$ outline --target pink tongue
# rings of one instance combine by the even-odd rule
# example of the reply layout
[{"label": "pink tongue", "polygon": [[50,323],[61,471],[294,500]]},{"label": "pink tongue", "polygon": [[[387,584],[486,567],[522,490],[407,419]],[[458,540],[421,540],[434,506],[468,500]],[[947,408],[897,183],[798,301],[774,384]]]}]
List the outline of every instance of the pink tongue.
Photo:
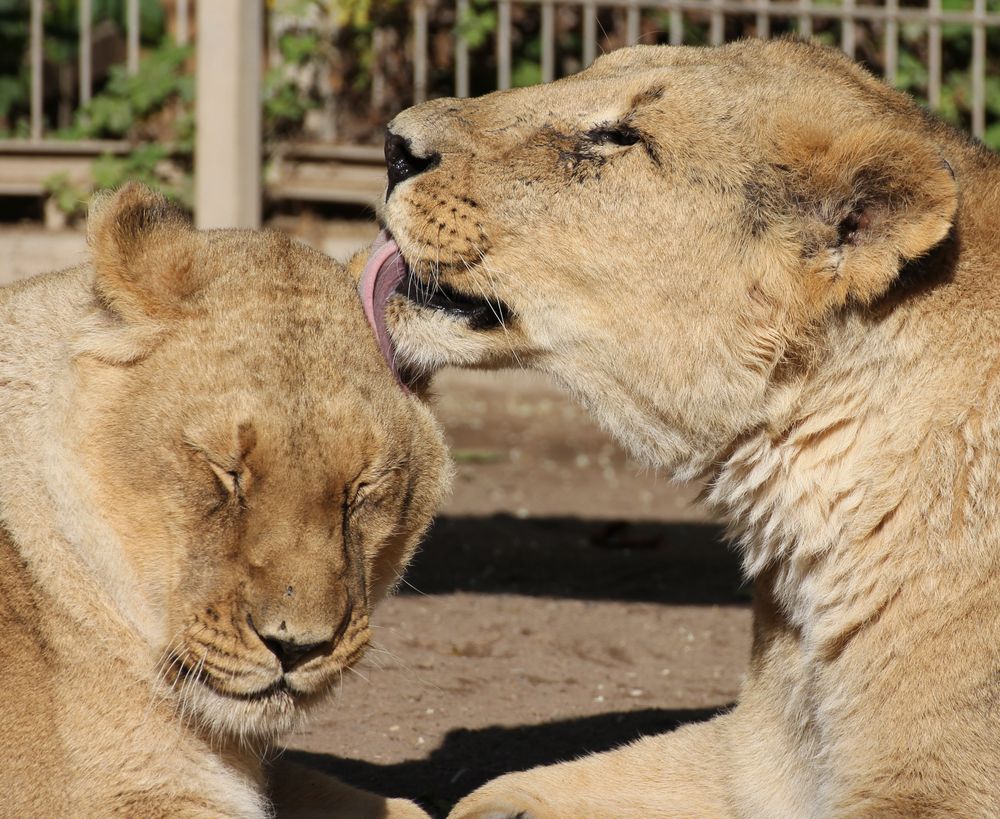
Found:
[{"label": "pink tongue", "polygon": [[406,275],[405,263],[394,240],[383,230],[379,234],[373,245],[371,254],[366,264],[359,286],[359,291],[366,316],[376,336],[379,346],[388,365],[404,390],[409,392],[402,382],[395,364],[395,352],[386,328],[385,311],[388,300]]}]

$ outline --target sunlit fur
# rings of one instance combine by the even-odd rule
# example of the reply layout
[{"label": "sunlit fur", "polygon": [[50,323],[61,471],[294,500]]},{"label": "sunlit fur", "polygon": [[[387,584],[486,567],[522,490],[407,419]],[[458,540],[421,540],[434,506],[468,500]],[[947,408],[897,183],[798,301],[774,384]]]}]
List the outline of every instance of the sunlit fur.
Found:
[{"label": "sunlit fur", "polygon": [[498,779],[458,805],[455,817],[577,817],[627,819],[666,816],[989,816],[1000,806],[1000,383],[1000,159],[935,119],[836,52],[807,43],[746,41],[716,49],[639,47],[608,54],[580,74],[555,83],[467,100],[436,100],[401,113],[389,126],[418,157],[440,154],[440,162],[395,186],[381,216],[421,282],[506,304],[510,317],[502,327],[476,332],[460,317],[396,296],[387,315],[400,360],[428,372],[446,364],[537,367],[567,387],[633,452],[675,478],[704,480],[706,501],[728,521],[756,595],[753,656],[739,703],[726,716],[602,755]]},{"label": "sunlit fur", "polygon": [[[6,638],[0,642],[0,814],[14,816],[262,816],[302,809],[361,817],[425,817],[414,804],[359,792],[330,779],[267,760],[272,742],[334,686],[368,644],[371,607],[395,586],[446,487],[448,472],[441,434],[424,405],[398,388],[373,340],[348,273],[335,262],[279,234],[229,231],[198,233],[164,199],[136,185],[98,202],[89,221],[91,263],[0,290],[0,622]],[[263,637],[317,647],[285,672]]]}]

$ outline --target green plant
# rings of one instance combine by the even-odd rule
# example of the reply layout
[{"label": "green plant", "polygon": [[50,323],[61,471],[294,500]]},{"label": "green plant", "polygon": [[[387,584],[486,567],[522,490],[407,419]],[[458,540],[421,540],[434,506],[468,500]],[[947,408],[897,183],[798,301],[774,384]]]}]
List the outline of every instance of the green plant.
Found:
[{"label": "green plant", "polygon": [[82,190],[63,175],[52,176],[46,187],[59,209],[72,217],[80,215],[90,195],[97,190],[117,187],[129,180],[141,181],[189,208],[192,200],[191,174],[194,136],[194,81],[184,68],[192,52],[191,48],[166,43],[146,54],[134,76],[121,67],[114,67],[105,88],[77,113],[72,126],[55,134],[60,139],[128,139],[136,145],[125,157],[106,153],[92,163],[90,189]]},{"label": "green plant", "polygon": [[85,214],[91,191],[72,182],[67,173],[59,173],[46,180],[45,189],[55,203],[58,209],[71,218],[79,217]]},{"label": "green plant", "polygon": [[134,75],[130,75],[123,65],[111,68],[109,81],[102,92],[92,98],[89,104],[78,110],[74,123],[69,129],[58,132],[57,136],[70,139],[93,138],[120,138],[129,136],[138,124],[173,103],[177,103],[181,111],[190,111],[194,98],[194,78],[183,70],[192,53],[191,47],[166,43],[148,54]]},{"label": "green plant", "polygon": [[300,129],[308,111],[316,107],[318,103],[315,97],[301,87],[296,75],[312,62],[323,55],[323,45],[317,32],[306,29],[294,29],[281,34],[277,43],[282,65],[270,68],[265,74],[262,92],[264,130],[266,138],[273,139],[292,134]]}]

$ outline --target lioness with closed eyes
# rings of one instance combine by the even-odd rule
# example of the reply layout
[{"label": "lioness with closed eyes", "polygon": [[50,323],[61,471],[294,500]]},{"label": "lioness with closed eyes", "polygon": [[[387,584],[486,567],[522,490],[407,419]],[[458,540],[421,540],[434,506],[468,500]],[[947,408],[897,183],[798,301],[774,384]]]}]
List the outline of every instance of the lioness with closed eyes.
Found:
[{"label": "lioness with closed eyes", "polygon": [[578,75],[546,85],[466,100],[436,100],[403,112],[391,123],[387,144],[390,186],[382,214],[387,232],[362,281],[362,292],[385,351],[403,379],[420,380],[440,366],[533,366],[565,385],[633,452],[680,479],[702,478],[707,502],[729,521],[755,594],[754,646],[746,683],[735,709],[709,722],[572,762],[504,776],[460,802],[452,815],[464,819],[645,819],[680,816],[996,816],[1000,808],[1000,195],[1000,158],[929,115],[836,52],[809,43],[745,41],[717,49],[636,47],[609,54]]},{"label": "lioness with closed eyes", "polygon": [[362,793],[314,773],[259,762],[271,742],[319,702],[366,649],[372,608],[396,583],[446,486],[446,457],[437,426],[419,400],[400,391],[378,352],[344,268],[280,234],[232,231],[196,232],[160,197],[133,185],[97,205],[89,224],[92,263],[0,290],[0,773],[0,815],[15,817],[263,817],[277,814],[372,819],[427,816],[410,802]]}]

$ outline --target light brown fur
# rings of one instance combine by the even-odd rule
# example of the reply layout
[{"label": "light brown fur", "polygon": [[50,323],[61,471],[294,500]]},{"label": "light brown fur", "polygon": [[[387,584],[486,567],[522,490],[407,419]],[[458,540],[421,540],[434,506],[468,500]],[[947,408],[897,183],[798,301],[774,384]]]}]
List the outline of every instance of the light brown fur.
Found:
[{"label": "light brown fur", "polygon": [[[6,816],[264,817],[276,795],[278,813],[363,818],[426,816],[412,803],[368,795],[319,775],[261,762],[273,740],[330,691],[368,643],[370,609],[397,581],[446,486],[447,468],[441,434],[421,402],[402,393],[387,372],[343,267],[279,234],[224,231],[197,234],[163,199],[135,185],[100,203],[89,222],[93,263],[0,290],[0,511],[0,813]],[[285,672],[263,637],[319,646]]]},{"label": "light brown fur", "polygon": [[506,304],[510,315],[503,327],[476,331],[460,316],[396,296],[389,304],[389,328],[405,365],[428,372],[446,364],[533,367],[549,373],[581,399],[626,446],[676,478],[706,480],[705,500],[728,520],[756,591],[754,644],[748,678],[736,707],[723,716],[605,754],[500,778],[461,802],[452,816],[615,819],[679,816],[996,816],[1000,808],[1000,159],[943,124],[833,51],[807,43],[747,41],[716,49],[639,47],[608,54],[583,73],[552,84],[469,100],[437,100],[404,112],[389,126],[420,158],[440,153],[440,161],[394,189],[382,214],[417,279]]}]

